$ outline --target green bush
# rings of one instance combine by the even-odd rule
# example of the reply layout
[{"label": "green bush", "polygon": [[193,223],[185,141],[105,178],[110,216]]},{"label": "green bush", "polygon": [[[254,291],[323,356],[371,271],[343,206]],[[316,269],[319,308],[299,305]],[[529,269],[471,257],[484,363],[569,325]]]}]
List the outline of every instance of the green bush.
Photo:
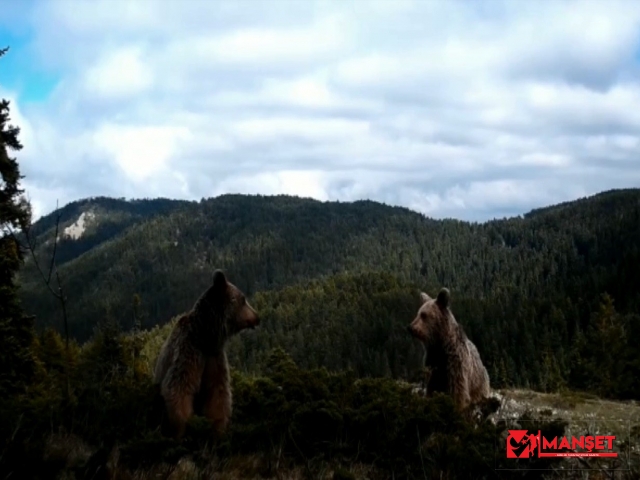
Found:
[{"label": "green bush", "polygon": [[[265,361],[263,376],[249,376],[232,369],[233,415],[228,435],[216,439],[206,418],[195,417],[190,421],[185,438],[179,442],[162,437],[159,432],[162,403],[150,376],[136,369],[132,340],[121,334],[118,329],[108,325],[98,331],[91,342],[68,354],[56,334],[47,333],[41,341],[39,349],[43,373],[39,382],[18,402],[4,404],[0,416],[0,427],[4,440],[0,469],[16,476],[35,478],[51,478],[62,469],[80,479],[103,464],[114,447],[119,449],[119,468],[132,470],[165,464],[174,465],[187,455],[201,469],[210,469],[228,459],[244,455],[258,455],[272,465],[302,465],[313,477],[315,469],[332,465],[337,478],[346,478],[352,465],[365,464],[396,478],[468,477],[487,478],[495,476],[495,461],[504,462],[504,425],[495,426],[485,419],[471,424],[455,408],[449,396],[438,395],[428,399],[413,393],[410,385],[385,378],[358,379],[353,371],[331,373],[324,369],[302,369],[281,349],[273,350]],[[85,444],[83,461],[70,461],[72,454],[59,447],[55,455],[43,455],[47,438],[53,433],[73,435]],[[485,408],[485,416],[498,408],[495,403]]]}]

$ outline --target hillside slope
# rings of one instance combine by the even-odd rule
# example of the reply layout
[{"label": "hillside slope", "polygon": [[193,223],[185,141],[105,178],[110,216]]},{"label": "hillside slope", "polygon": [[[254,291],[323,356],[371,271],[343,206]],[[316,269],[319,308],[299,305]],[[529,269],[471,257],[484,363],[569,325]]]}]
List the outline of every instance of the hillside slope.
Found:
[{"label": "hillside slope", "polygon": [[[88,338],[99,321],[112,318],[129,328],[137,316],[145,327],[166,323],[172,316],[188,308],[207,285],[213,268],[223,268],[235,284],[247,292],[266,317],[258,342],[232,344],[233,359],[245,370],[259,369],[260,352],[268,346],[283,345],[305,366],[325,365],[337,369],[352,367],[362,375],[408,376],[420,360],[419,352],[402,330],[416,310],[418,288],[434,293],[443,285],[452,289],[454,312],[480,350],[494,378],[518,385],[546,386],[570,374],[570,355],[579,332],[586,331],[605,291],[612,296],[619,313],[638,312],[640,296],[637,291],[640,236],[640,190],[620,190],[532,212],[526,216],[477,224],[453,220],[435,221],[412,211],[368,201],[349,203],[325,202],[281,196],[274,197],[227,195],[195,203],[164,204],[164,210],[132,222],[113,234],[96,236],[96,245],[70,258],[59,267],[69,297],[68,308],[72,334],[81,341]],[[28,263],[22,273],[23,299],[28,310],[37,315],[39,325],[61,326],[60,309]],[[139,294],[142,304],[134,310],[133,294]],[[52,232],[42,225],[42,236]],[[46,258],[46,247],[38,253]],[[92,208],[89,201],[82,208]]]},{"label": "hillside slope", "polygon": [[57,264],[61,265],[80,256],[85,252],[113,238],[131,226],[159,215],[165,215],[194,204],[193,202],[165,199],[145,199],[128,201],[104,197],[95,197],[72,202],[59,209],[44,216],[34,223],[30,231],[31,239],[39,256],[45,256],[51,252],[47,247],[52,245],[55,232],[56,223],[59,222],[58,243],[56,255]]}]

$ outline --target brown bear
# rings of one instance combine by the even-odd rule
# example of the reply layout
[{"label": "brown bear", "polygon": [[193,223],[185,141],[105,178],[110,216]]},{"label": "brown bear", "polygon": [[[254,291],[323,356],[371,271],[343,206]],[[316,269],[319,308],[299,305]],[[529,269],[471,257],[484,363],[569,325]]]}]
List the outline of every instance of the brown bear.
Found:
[{"label": "brown bear", "polygon": [[233,335],[247,328],[255,328],[260,322],[256,312],[248,303],[243,292],[229,282],[222,271],[216,270],[213,275],[212,284],[200,297],[190,311],[180,315],[171,333],[163,345],[155,364],[154,381],[158,387],[163,400],[166,417],[162,427],[163,433],[178,439],[184,435],[187,421],[193,414],[202,415],[212,421],[215,431],[220,434],[224,432],[230,421],[232,410],[232,398],[229,371],[224,343]]},{"label": "brown bear", "polygon": [[490,382],[488,373],[481,360],[478,350],[466,335],[462,327],[456,320],[450,308],[450,291],[443,287],[435,300],[425,293],[421,293],[422,304],[415,318],[408,327],[409,333],[422,342],[426,350],[425,364],[432,372],[427,388],[427,393],[440,392],[452,395],[455,404],[462,409],[478,403],[490,396]]}]

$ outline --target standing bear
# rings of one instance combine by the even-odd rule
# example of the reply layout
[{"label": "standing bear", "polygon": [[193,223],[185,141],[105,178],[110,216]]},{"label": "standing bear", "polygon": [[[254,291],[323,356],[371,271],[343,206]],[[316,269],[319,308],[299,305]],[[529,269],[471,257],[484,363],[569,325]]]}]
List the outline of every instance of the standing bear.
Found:
[{"label": "standing bear", "polygon": [[159,387],[167,417],[163,424],[163,433],[178,439],[183,436],[189,419],[193,414],[202,415],[211,420],[217,433],[222,434],[229,424],[232,411],[232,396],[228,363],[224,348],[227,340],[233,335],[247,328],[255,328],[260,322],[256,312],[248,303],[243,292],[229,282],[222,271],[216,270],[213,274],[212,284],[200,297],[190,311],[180,315],[171,333],[163,345],[155,364],[154,381]]},{"label": "standing bear", "polygon": [[443,287],[435,300],[425,293],[421,293],[422,304],[415,318],[408,327],[409,333],[422,342],[426,350],[426,366],[430,367],[433,373],[427,386],[427,393],[440,392],[452,395],[455,404],[463,410],[472,404],[476,404],[490,396],[490,382],[488,373],[481,360],[478,350],[466,335],[462,327],[456,320],[450,308],[450,291]]}]

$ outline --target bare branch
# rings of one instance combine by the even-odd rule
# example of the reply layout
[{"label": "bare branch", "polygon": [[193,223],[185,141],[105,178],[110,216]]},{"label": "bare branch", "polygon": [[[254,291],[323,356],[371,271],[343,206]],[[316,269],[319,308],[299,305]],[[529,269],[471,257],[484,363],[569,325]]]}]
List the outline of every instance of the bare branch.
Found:
[{"label": "bare branch", "polygon": [[[57,250],[58,233],[61,214],[57,213],[54,242],[54,247],[48,273],[46,276],[41,267],[35,254],[36,246],[36,239],[32,237],[30,232],[31,230],[30,225],[24,229],[24,233],[27,243],[28,250],[29,250],[34,261],[36,267],[45,284],[53,295],[60,300],[60,296],[51,286],[51,278],[55,265],[55,257]],[[58,204],[56,204],[56,209],[58,208]]]},{"label": "bare branch", "polygon": [[65,297],[58,269],[57,270],[57,266],[55,269],[58,286],[60,300],[63,314],[65,333],[66,347],[68,352],[69,344],[69,337],[67,316],[66,303],[66,297]]},{"label": "bare branch", "polygon": [[[31,236],[31,225],[26,226],[23,230],[25,236],[28,249],[30,252],[37,270],[50,293],[60,302],[62,310],[65,334],[66,346],[68,351],[69,343],[68,319],[67,315],[66,300],[64,293],[63,286],[56,263],[57,245],[58,241],[59,227],[61,216],[57,200],[56,205],[56,212],[55,235],[53,241],[53,250],[48,271],[46,275],[41,267],[35,252],[36,248],[36,239]],[[55,271],[57,283],[57,292],[51,284],[52,276]]]},{"label": "bare branch", "polygon": [[48,282],[50,282],[52,273],[54,266],[58,240],[59,225],[61,214],[58,209],[58,201],[56,201],[56,209],[57,215],[56,220],[56,224],[54,240],[54,244],[48,276]]}]

